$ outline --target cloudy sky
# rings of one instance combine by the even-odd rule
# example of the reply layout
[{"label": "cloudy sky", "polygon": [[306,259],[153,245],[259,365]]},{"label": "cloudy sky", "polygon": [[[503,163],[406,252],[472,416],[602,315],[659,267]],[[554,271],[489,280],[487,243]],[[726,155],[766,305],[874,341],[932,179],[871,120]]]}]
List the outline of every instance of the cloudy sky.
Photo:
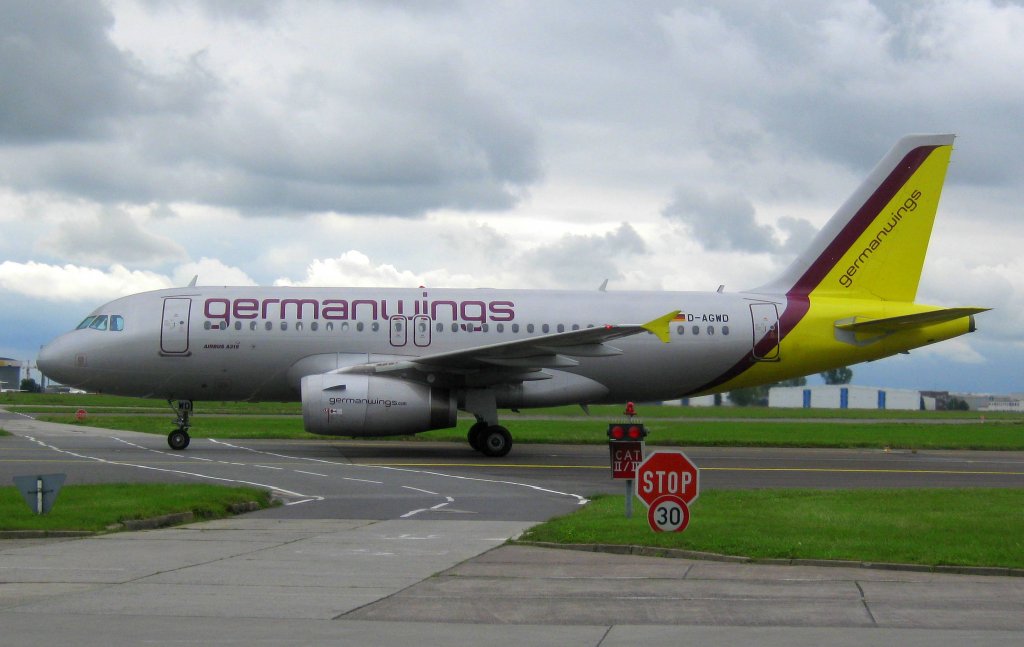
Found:
[{"label": "cloudy sky", "polygon": [[31,360],[40,346],[101,303],[127,293],[185,284],[197,273],[201,284],[360,285],[595,289],[607,277],[610,289],[739,290],[759,285],[789,262],[899,136],[913,132],[955,132],[958,137],[918,298],[933,304],[990,306],[975,335],[854,369],[856,383],[989,392],[1024,391],[1024,219],[1020,218],[1024,193],[1024,5],[1010,1],[867,2],[858,0],[766,2],[415,2],[128,0],[0,1],[0,356]]}]

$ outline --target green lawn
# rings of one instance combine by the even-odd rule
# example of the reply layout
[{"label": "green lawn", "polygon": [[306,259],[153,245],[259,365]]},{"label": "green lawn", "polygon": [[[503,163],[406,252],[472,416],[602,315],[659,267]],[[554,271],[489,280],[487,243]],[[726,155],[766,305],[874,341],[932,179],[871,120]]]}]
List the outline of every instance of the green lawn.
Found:
[{"label": "green lawn", "polygon": [[[940,424],[888,422],[871,423],[785,422],[753,422],[737,420],[707,421],[682,421],[652,420],[646,424],[649,431],[648,444],[662,446],[739,446],[934,449],[1024,450],[1024,423],[1011,421]],[[304,431],[300,418],[278,416],[244,417],[239,416],[205,417],[201,415],[193,416],[191,433],[194,437],[229,438],[288,438],[307,439],[315,437]],[[516,420],[513,415],[503,421],[509,428],[516,442],[535,443],[601,444],[607,442],[606,431],[607,423],[601,420]],[[84,422],[77,422],[73,414],[36,414],[39,420],[160,434],[166,434],[173,428],[173,416],[106,415],[98,413],[89,415]],[[427,432],[414,437],[421,440],[464,442],[471,420],[462,420],[457,428]]]},{"label": "green lawn", "polygon": [[[798,419],[933,419],[979,421],[982,417],[991,421],[1024,421],[1022,414],[1010,412],[991,412],[982,414],[975,411],[902,411],[884,410],[778,409],[762,407],[687,407],[640,404],[636,407],[642,419],[649,421],[666,418],[720,418],[725,419],[748,418],[771,419],[775,418]],[[50,394],[0,393],[0,407],[25,412],[55,410],[74,411],[81,407],[93,412],[138,409],[156,413],[171,410],[165,400],[90,394]],[[301,402],[249,402],[195,401],[196,413],[301,414]],[[522,410],[524,416],[541,416],[555,418],[587,417],[579,406],[560,407]],[[594,405],[589,407],[591,418],[598,421],[621,417],[623,410],[622,405]],[[516,414],[501,412],[506,419],[515,421]]]},{"label": "green lawn", "polygon": [[631,544],[685,549],[758,558],[804,558],[916,564],[1024,567],[1024,489],[943,489],[826,491],[795,490],[707,491],[692,505],[690,526],[682,533],[655,533],[649,529],[644,505],[636,499],[633,519],[625,519],[623,496],[601,496],[579,511],[528,530],[520,540],[565,543]]},{"label": "green lawn", "polygon": [[252,488],[189,484],[105,484],[101,485],[67,485],[61,489],[50,513],[46,515],[34,515],[15,487],[0,487],[0,530],[78,530],[101,531],[112,525],[126,520],[145,519],[175,513],[191,511],[197,520],[220,518],[230,515],[229,505],[254,501],[265,507],[269,505],[269,492]]}]

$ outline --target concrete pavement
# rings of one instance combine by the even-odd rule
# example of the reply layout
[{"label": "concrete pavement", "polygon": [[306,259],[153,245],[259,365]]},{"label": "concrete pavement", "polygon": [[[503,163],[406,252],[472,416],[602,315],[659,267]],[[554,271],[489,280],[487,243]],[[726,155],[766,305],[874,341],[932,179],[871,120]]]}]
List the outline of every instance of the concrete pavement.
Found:
[{"label": "concrete pavement", "polygon": [[755,643],[765,645],[840,644],[873,645],[1012,644],[1024,641],[1024,578],[969,576],[860,569],[755,565],[618,555],[501,545],[528,525],[524,522],[397,520],[281,520],[244,517],[167,529],[66,540],[0,542],[0,642],[5,645],[68,644],[297,644],[452,645],[591,645]]}]

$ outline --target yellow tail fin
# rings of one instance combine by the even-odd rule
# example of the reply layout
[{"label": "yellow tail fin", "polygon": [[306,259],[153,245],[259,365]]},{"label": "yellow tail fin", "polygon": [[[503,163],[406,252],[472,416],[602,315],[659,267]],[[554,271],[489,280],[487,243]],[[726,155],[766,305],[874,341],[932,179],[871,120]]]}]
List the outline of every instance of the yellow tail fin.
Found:
[{"label": "yellow tail fin", "polygon": [[912,302],[915,297],[952,148],[953,135],[913,135],[902,138],[879,163],[864,182],[840,208],[815,238],[810,247],[775,281],[755,291],[778,293]]}]

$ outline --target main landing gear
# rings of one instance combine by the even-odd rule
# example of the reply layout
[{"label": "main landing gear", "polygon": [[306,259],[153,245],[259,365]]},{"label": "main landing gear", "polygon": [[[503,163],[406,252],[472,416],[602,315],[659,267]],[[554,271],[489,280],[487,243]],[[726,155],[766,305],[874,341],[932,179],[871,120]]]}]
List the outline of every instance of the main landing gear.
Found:
[{"label": "main landing gear", "polygon": [[475,450],[489,457],[503,457],[510,452],[512,445],[512,439],[508,429],[499,425],[492,425],[482,420],[480,420],[469,429],[468,438],[470,446]]},{"label": "main landing gear", "polygon": [[[183,450],[189,446],[191,440],[188,431],[190,427],[190,418],[193,408],[193,404],[191,400],[178,400],[176,410],[177,418],[175,422],[177,428],[169,433],[167,440],[170,448],[177,451]],[[168,403],[174,410],[175,408],[170,399]]]},{"label": "main landing gear", "polygon": [[462,408],[474,414],[477,421],[469,430],[468,439],[470,446],[475,450],[489,457],[499,458],[505,456],[510,452],[512,445],[512,437],[506,428],[498,424],[495,390],[488,388],[472,388],[465,391],[462,400]]}]

